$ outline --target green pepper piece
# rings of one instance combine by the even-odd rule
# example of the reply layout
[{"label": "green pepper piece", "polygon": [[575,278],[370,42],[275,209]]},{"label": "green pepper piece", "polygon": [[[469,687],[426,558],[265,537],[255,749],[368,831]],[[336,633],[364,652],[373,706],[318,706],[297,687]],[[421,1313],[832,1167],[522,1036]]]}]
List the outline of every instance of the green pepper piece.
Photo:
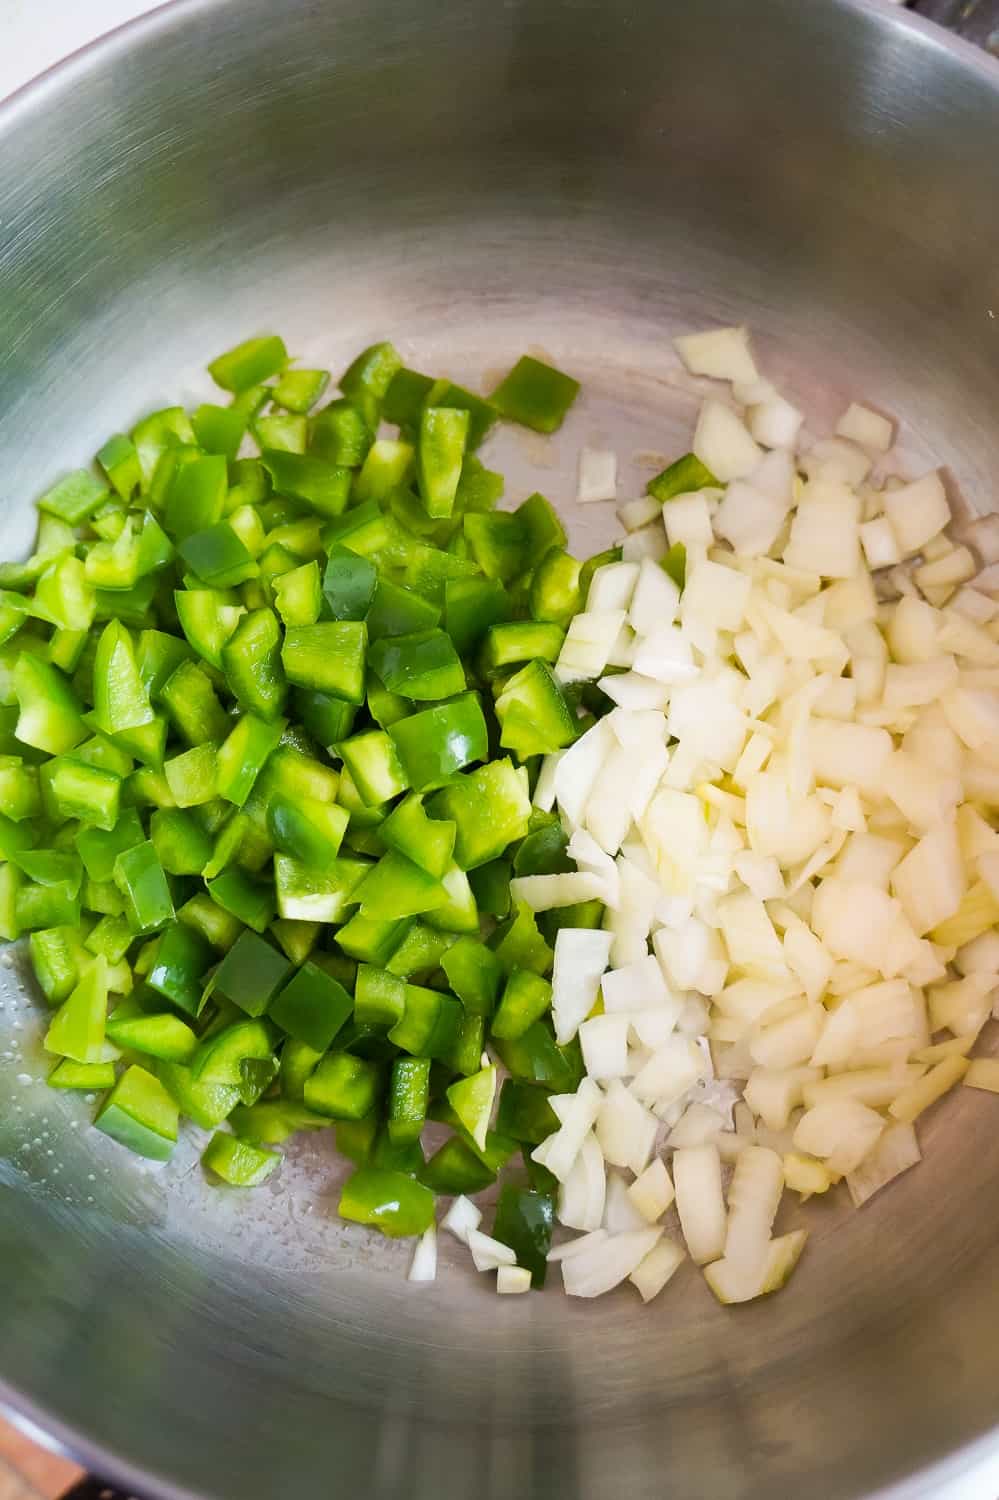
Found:
[{"label": "green pepper piece", "polygon": [[562,1049],[557,1046],[549,1024],[539,1019],[522,1036],[514,1040],[496,1039],[494,1046],[497,1055],[513,1077],[526,1082],[542,1084],[554,1093],[575,1092],[582,1070],[577,1053],[571,1049]]},{"label": "green pepper piece", "polygon": [[547,1014],[551,1006],[551,985],[540,975],[529,970],[514,968],[510,973],[498,1006],[492,1018],[491,1031],[494,1037],[513,1040],[522,1036],[536,1020]]},{"label": "green pepper piece", "polygon": [[166,761],[164,765],[164,774],[171,794],[176,805],[181,808],[199,806],[212,801],[217,795],[217,767],[215,747],[209,744],[194,747]]},{"label": "green pepper piece", "polygon": [[69,474],[59,481],[36,502],[38,509],[54,516],[72,526],[77,526],[90,515],[109,495],[105,485],[88,470],[80,469]]},{"label": "green pepper piece", "polygon": [[288,681],[298,686],[330,693],[351,703],[360,704],[364,698],[364,675],[367,640],[366,626],[363,621],[337,621],[287,629],[281,655]]},{"label": "green pepper piece", "polygon": [[[14,822],[37,816],[41,810],[41,803],[37,768],[25,764],[20,756],[0,756],[0,812]],[[62,816],[69,817],[75,814],[68,812]]]},{"label": "green pepper piece", "polygon": [[228,486],[226,459],[220,455],[214,454],[194,458],[176,470],[169,484],[164,503],[164,525],[169,534],[179,542],[194,534],[213,526],[222,519]]},{"label": "green pepper piece", "polygon": [[325,1055],[305,1081],[304,1096],[306,1107],[327,1118],[359,1120],[369,1113],[379,1101],[383,1086],[382,1072],[377,1064],[362,1058],[341,1052]]},{"label": "green pepper piece", "polygon": [[35,931],[29,937],[29,948],[33,970],[47,1002],[51,1005],[60,1004],[68,998],[79,979],[78,940],[74,931],[68,928],[57,927]]},{"label": "green pepper piece", "polygon": [[301,626],[314,624],[318,621],[323,601],[319,564],[313,560],[276,577],[274,584],[274,595],[275,607],[285,626]]},{"label": "green pepper piece", "polygon": [[435,790],[451,781],[466,765],[489,758],[488,731],[477,693],[465,693],[449,702],[411,715],[392,724],[388,730],[409,783],[419,793]]},{"label": "green pepper piece", "polygon": [[530,560],[526,532],[519,518],[507,512],[465,513],[463,520],[463,534],[475,562],[487,578],[507,582],[524,572]]},{"label": "green pepper piece", "polygon": [[232,914],[214,902],[206,892],[199,892],[180,908],[177,914],[179,920],[206,939],[214,949],[225,952],[232,946],[242,929],[242,923]]},{"label": "green pepper piece", "polygon": [[258,1185],[267,1179],[280,1161],[279,1153],[266,1150],[225,1132],[216,1133],[202,1155],[202,1164],[224,1182],[234,1187],[250,1187]]},{"label": "green pepper piece", "polygon": [[98,452],[97,461],[104,470],[114,489],[123,501],[128,501],[141,482],[142,474],[137,451],[133,442],[123,434],[117,434],[108,439]]},{"label": "green pepper piece", "polygon": [[270,1018],[291,1036],[319,1052],[325,1052],[352,1012],[351,998],[341,984],[316,963],[306,961],[270,1004]]},{"label": "green pepper piece", "polygon": [[94,880],[104,882],[113,879],[115,863],[119,855],[143,842],[145,837],[139,815],[132,809],[125,809],[114,828],[106,831],[93,828],[82,828],[75,836],[74,842],[87,873]]},{"label": "green pepper piece", "polygon": [[243,342],[217,357],[207,367],[215,383],[227,391],[239,394],[283,371],[289,357],[282,339],[275,335],[263,335]]},{"label": "green pepper piece", "polygon": [[49,793],[61,819],[75,818],[105,831],[113,829],[118,821],[121,789],[121,777],[70,757],[60,757],[49,763]]},{"label": "green pepper piece", "polygon": [[489,1168],[464,1140],[453,1135],[429,1159],[418,1175],[421,1182],[434,1192],[443,1195],[474,1194],[492,1185],[496,1180],[496,1172]]},{"label": "green pepper piece", "polygon": [[419,866],[395,850],[389,850],[365,876],[354,892],[354,899],[359,902],[362,916],[383,920],[417,915],[444,904],[449,895],[441,883]]},{"label": "green pepper piece", "polygon": [[253,931],[244,931],[240,935],[215,972],[212,981],[213,993],[218,993],[231,1001],[253,1018],[262,1015],[291,973],[291,967],[283,955]]},{"label": "green pepper piece", "polygon": [[59,887],[65,889],[69,896],[76,896],[82,884],[83,872],[81,863],[75,855],[63,850],[39,850],[24,849],[11,852],[11,859],[29,878],[46,887]]},{"label": "green pepper piece", "polygon": [[293,800],[277,795],[271,798],[267,810],[267,827],[276,848],[303,864],[320,867],[337,857],[348,824],[348,813],[341,806],[321,802],[316,798],[300,797]]},{"label": "green pepper piece", "polygon": [[[280,451],[275,443],[264,452],[262,461],[271,478],[276,492],[304,502],[320,516],[332,518],[342,515],[350,499],[352,472],[350,468],[329,462],[326,458],[304,453],[305,433],[302,429],[302,446],[294,451]],[[260,419],[259,428],[264,420],[273,423],[273,419]],[[284,418],[284,422],[305,420]]]},{"label": "green pepper piece", "polygon": [[[223,871],[217,878],[206,882],[208,893],[216,903],[258,933],[264,933],[276,915],[275,889],[271,883],[256,880],[237,868],[230,868]],[[282,915],[294,915],[283,911]]]},{"label": "green pepper piece", "polygon": [[719,482],[707,467],[691,452],[675,461],[646,484],[646,493],[663,504],[678,495],[718,486]]},{"label": "green pepper piece", "polygon": [[413,1178],[401,1172],[372,1166],[364,1166],[355,1171],[343,1185],[338,1210],[342,1218],[377,1228],[388,1237],[403,1237],[422,1234],[433,1222],[435,1200],[431,1191]]},{"label": "green pepper piece", "polygon": [[432,629],[440,621],[441,609],[411,590],[393,584],[383,578],[379,578],[373,600],[367,614],[368,639],[372,642],[387,637],[410,635]]},{"label": "green pepper piece", "polygon": [[523,837],[527,833],[530,810],[526,770],[515,770],[509,758],[487,764],[456,779],[433,796],[428,810],[432,816],[454,821],[456,825],[455,860],[462,869],[470,870],[495,858],[514,840]]},{"label": "green pepper piece", "polygon": [[496,699],[495,710],[501,728],[500,743],[503,748],[511,749],[521,761],[540,754],[551,754],[573,743],[577,735],[577,720],[553,671],[546,661],[538,659],[530,662],[506,682]]},{"label": "green pepper piece", "polygon": [[282,917],[297,920],[340,922],[347,907],[358,904],[357,889],[371,868],[368,862],[340,855],[322,872],[284,855],[275,857],[275,876],[278,908]]},{"label": "green pepper piece", "polygon": [[202,933],[180,920],[168,926],[157,944],[153,963],[146,976],[146,985],[189,1015],[198,1016],[202,1006],[202,977],[213,962],[213,955],[209,941]]},{"label": "green pepper piece", "polygon": [[530,356],[521,357],[488,399],[503,418],[546,434],[557,431],[580,389],[579,382],[556,369]]},{"label": "green pepper piece", "polygon": [[685,587],[686,571],[686,548],[683,542],[676,542],[670,548],[661,565],[666,573],[671,577],[681,591]]},{"label": "green pepper piece", "polygon": [[145,841],[120,853],[114,863],[113,878],[125,899],[127,915],[136,932],[140,934],[157,930],[174,917],[174,910],[168,883],[151,842]]},{"label": "green pepper piece", "polygon": [[186,641],[157,630],[144,630],[140,634],[136,656],[141,684],[151,699],[157,702],[163,687],[182,662],[193,660],[193,653]]},{"label": "green pepper piece", "polygon": [[275,921],[270,924],[271,935],[277,939],[283,953],[295,964],[303,964],[318,942],[323,926],[318,922],[286,922],[282,916]]},{"label": "green pepper piece", "polygon": [[283,1099],[261,1101],[251,1106],[237,1105],[229,1118],[232,1128],[239,1140],[264,1145],[279,1144],[301,1130],[328,1128],[330,1123],[327,1119],[316,1115],[299,1104]]},{"label": "green pepper piece", "polygon": [[0,936],[4,941],[13,942],[21,935],[21,925],[18,920],[18,896],[23,884],[23,875],[14,865],[5,864],[0,867]]},{"label": "green pepper piece", "polygon": [[496,1093],[496,1068],[492,1064],[454,1082],[447,1090],[446,1098],[462,1126],[480,1151],[485,1149],[488,1128]]},{"label": "green pepper piece", "polygon": [[388,971],[405,979],[412,975],[432,970],[438,966],[443,955],[455,940],[455,934],[436,931],[417,920],[413,925],[385,966]]},{"label": "green pepper piece", "polygon": [[353,723],[355,709],[343,700],[325,693],[297,688],[293,693],[293,712],[304,728],[315,741],[327,748],[349,736]]},{"label": "green pepper piece", "polygon": [[236,724],[217,752],[216,761],[217,790],[219,795],[240,808],[244,805],[268,759],[279,743],[286,726],[284,721],[280,719],[268,722],[248,712]]},{"label": "green pepper piece", "polygon": [[243,607],[229,602],[233,596],[209,589],[183,589],[174,592],[174,603],[183,633],[196,652],[218,670],[222,670],[222,649],[233,633],[244,611]]},{"label": "green pepper piece", "polygon": [[335,1143],[338,1152],[357,1165],[364,1165],[369,1162],[379,1130],[380,1121],[378,1111],[374,1110],[360,1120],[346,1120],[338,1121],[335,1128]]},{"label": "green pepper piece", "polygon": [[435,518],[450,516],[453,510],[469,428],[470,412],[452,407],[425,406],[421,412],[417,456],[417,476],[421,496],[428,515]]},{"label": "green pepper piece", "polygon": [[463,1013],[461,1003],[452,996],[408,983],[405,988],[405,1007],[403,1016],[389,1032],[389,1040],[402,1050],[413,1055],[444,1059],[454,1045],[459,1032]]},{"label": "green pepper piece", "polygon": [[221,455],[231,462],[235,459],[247,428],[247,417],[243,411],[235,407],[223,407],[211,404],[201,404],[191,417],[193,430],[199,446],[205,453]]},{"label": "green pepper piece", "polygon": [[494,579],[472,577],[446,580],[445,586],[444,625],[459,653],[464,656],[472,653],[492,625],[510,620],[513,610],[513,603],[502,584]]},{"label": "green pepper piece", "polygon": [[[85,565],[75,556],[67,555],[59,558],[43,572],[36,586],[33,608],[36,614],[61,630],[74,632],[87,631],[92,623],[96,610],[96,595],[86,575]],[[10,595],[4,601],[8,610],[13,600],[19,600],[19,595]]]},{"label": "green pepper piece", "polygon": [[288,689],[280,663],[282,632],[273,611],[264,608],[244,615],[229,640],[221,649],[222,666],[231,690],[244,710],[266,720],[274,720],[281,712]]},{"label": "green pepper piece", "polygon": [[440,882],[446,894],[446,900],[425,911],[425,920],[429,926],[456,933],[478,933],[480,924],[477,905],[466,873],[452,862]]},{"label": "green pepper piece", "polygon": [[412,793],[399,803],[379,827],[380,835],[386,844],[418,865],[434,878],[440,880],[450,866],[455,837],[455,826],[449,822],[429,818],[424,810],[422,795]]},{"label": "green pepper piece", "polygon": [[442,957],[441,964],[449,983],[468,1012],[485,1017],[493,1013],[503,979],[503,968],[495,953],[484,944],[468,936],[459,938]]},{"label": "green pepper piece", "polygon": [[249,1019],[227,1023],[218,1030],[205,1036],[191,1062],[191,1071],[195,1080],[241,1089],[244,1081],[242,1065],[246,1062],[270,1063],[273,1057],[272,1029],[261,1019]]},{"label": "green pepper piece", "polygon": [[519,1188],[514,1184],[507,1184],[501,1190],[497,1206],[492,1236],[516,1252],[518,1264],[531,1271],[532,1287],[541,1288],[545,1285],[547,1269],[547,1255],[550,1250],[555,1218],[555,1201],[553,1195]]},{"label": "green pepper piece", "polygon": [[559,1128],[559,1120],[550,1106],[548,1093],[537,1085],[508,1077],[502,1086],[496,1120],[496,1130],[524,1144],[538,1145]]},{"label": "green pepper piece", "polygon": [[369,559],[359,556],[344,546],[335,545],[331,548],[323,579],[322,591],[330,614],[335,621],[364,620],[374,597],[378,579],[377,571]]},{"label": "green pepper piece", "polygon": [[406,789],[409,784],[392,738],[384,730],[370,730],[336,745],[336,749],[350,773],[353,782],[367,806],[377,806],[393,798]]},{"label": "green pepper piece", "polygon": [[426,408],[455,409],[468,413],[466,449],[470,452],[479,447],[495,424],[498,414],[489,401],[448,380],[438,380],[426,391],[422,405]]},{"label": "green pepper piece", "polygon": [[402,941],[412,924],[409,918],[374,919],[362,916],[358,911],[337,931],[336,941],[342,952],[361,963],[382,966],[387,962]]},{"label": "green pepper piece", "polygon": [[195,1031],[178,1017],[167,1013],[129,1016],[119,1019],[116,1011],[107,1022],[107,1036],[114,1044],[126,1049],[169,1061],[183,1064],[189,1062],[197,1049],[198,1041]]},{"label": "green pepper piece", "polygon": [[330,374],[327,370],[298,368],[285,370],[272,392],[272,398],[276,404],[294,413],[305,414],[322,396],[329,384]]},{"label": "green pepper piece", "polygon": [[386,729],[409,714],[412,706],[408,700],[385,689],[373,673],[368,673],[366,685],[367,708],[372,718],[381,729]]},{"label": "green pepper piece", "polygon": [[232,727],[232,720],[223,708],[216,694],[209,674],[197,663],[189,659],[180,663],[161,687],[160,697],[172,725],[189,745],[196,746],[208,741],[223,741]]},{"label": "green pepper piece", "polygon": [[179,544],[178,551],[186,564],[207,587],[223,589],[233,587],[258,575],[258,568],[254,557],[228,520],[220,522],[184,537]]},{"label": "green pepper piece", "polygon": [[515,621],[501,623],[491,626],[486,633],[480,654],[480,668],[484,676],[494,676],[511,666],[537,659],[546,663],[555,661],[559,655],[565,635],[563,627],[549,622]]},{"label": "green pepper piece", "polygon": [[515,914],[496,934],[493,940],[495,954],[508,977],[517,967],[541,975],[550,972],[553,963],[554,955],[539,932],[535,916],[524,902],[517,902]]},{"label": "green pepper piece", "polygon": [[93,671],[93,696],[95,717],[102,732],[110,736],[153,723],[155,716],[141,678],[132,641],[128,631],[115,620],[105,627],[98,642]]},{"label": "green pepper piece", "polygon": [[238,1087],[201,1081],[195,1078],[190,1068],[161,1060],[156,1065],[156,1073],[163,1085],[185,1116],[204,1129],[213,1129],[228,1117],[239,1101]]},{"label": "green pepper piece", "polygon": [[374,440],[374,433],[358,406],[346,399],[337,399],[324,408],[311,420],[309,435],[309,451],[335,465],[353,469],[361,466]]},{"label": "green pepper piece", "polygon": [[372,643],[369,655],[371,666],[387,689],[410,699],[423,701],[444,698],[464,692],[466,685],[464,671],[450,638],[438,628],[382,639]]},{"label": "green pepper piece", "polygon": [[48,1051],[81,1063],[97,1063],[103,1061],[108,985],[108,967],[105,959],[98,955],[83,974],[65,1001],[60,1005],[49,1026],[44,1039],[44,1047]]},{"label": "green pepper piece", "polygon": [[403,366],[395,372],[384,397],[383,416],[385,420],[404,428],[414,428],[418,426],[420,414],[429,392],[437,383],[430,377]]},{"label": "green pepper piece", "polygon": [[394,1145],[404,1145],[418,1141],[425,1121],[429,1097],[430,1058],[400,1057],[393,1063],[388,1094],[388,1137]]},{"label": "green pepper piece", "polygon": [[340,378],[339,387],[344,396],[353,400],[365,413],[375,426],[388,390],[402,362],[392,344],[386,341],[369,346],[358,355]]},{"label": "green pepper piece", "polygon": [[66,753],[87,737],[87,729],[80,715],[80,705],[67,681],[57,669],[33,654],[21,654],[13,671],[13,685],[20,711],[14,732],[20,742],[56,756]]},{"label": "green pepper piece", "polygon": [[540,492],[535,492],[517,508],[514,514],[520,522],[527,542],[528,558],[541,561],[552,548],[564,548],[567,541],[567,534],[557,514],[548,500]]},{"label": "green pepper piece", "polygon": [[406,987],[402,979],[382,968],[375,967],[368,963],[359,963],[355,986],[354,1012],[356,1020],[360,1025],[395,1026],[404,1016],[406,998]]},{"label": "green pepper piece", "polygon": [[[24,933],[54,926],[77,926],[80,918],[80,898],[64,883],[48,886],[40,884],[21,883],[19,872],[16,879],[6,875],[6,887],[4,891],[4,922],[11,940]],[[10,914],[10,900],[13,899],[13,920]],[[11,870],[12,866],[4,866],[4,870]]]},{"label": "green pepper piece", "polygon": [[96,1093],[113,1087],[115,1080],[114,1064],[110,1062],[104,1063],[82,1064],[70,1059],[62,1059],[48,1076],[46,1081],[49,1087],[72,1090],[78,1090]]},{"label": "green pepper piece", "polygon": [[415,453],[413,445],[407,441],[388,439],[376,439],[367,451],[362,465],[355,478],[353,488],[353,499],[356,506],[370,502],[385,502],[391,494],[407,483],[413,469]]},{"label": "green pepper piece", "polygon": [[156,1160],[168,1160],[177,1139],[179,1111],[177,1105],[157,1077],[138,1065],[132,1065],[126,1070],[110,1092],[97,1114],[95,1121],[97,1128],[137,1154]]}]

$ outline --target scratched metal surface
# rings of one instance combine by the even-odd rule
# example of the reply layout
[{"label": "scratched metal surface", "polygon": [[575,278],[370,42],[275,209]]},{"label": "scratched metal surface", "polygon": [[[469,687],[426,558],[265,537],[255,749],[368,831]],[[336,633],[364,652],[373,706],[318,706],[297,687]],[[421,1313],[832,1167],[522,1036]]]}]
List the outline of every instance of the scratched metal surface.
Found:
[{"label": "scratched metal surface", "polygon": [[[489,454],[509,475],[511,501],[540,486],[563,508],[580,549],[601,544],[610,520],[571,511],[580,443],[611,443],[623,458],[622,498],[687,437],[697,391],[677,373],[669,335],[710,320],[753,323],[765,367],[803,397],[816,432],[859,392],[900,413],[908,463],[943,462],[968,501],[994,504],[999,335],[999,87],[988,63],[927,29],[848,0],[598,4],[596,0],[440,0],[431,13],[411,0],[288,0],[182,0],[32,89],[0,114],[0,548],[6,556],[29,545],[32,496],[63,467],[89,458],[100,438],[164,401],[199,397],[205,359],[247,332],[276,325],[303,359],[337,366],[372,336],[392,335],[409,359],[482,387],[524,347],[542,350],[584,380],[585,396],[553,444],[503,434]],[[68,1436],[89,1463],[149,1496],[259,1497],[356,1488],[381,1496],[628,1495],[753,1500],[804,1490],[847,1500],[909,1475],[905,1495],[927,1493],[935,1460],[964,1465],[999,1410],[999,1349],[995,1340],[999,1149],[993,1102],[968,1090],[922,1131],[928,1161],[855,1217],[833,1201],[788,1214],[814,1231],[802,1269],[779,1300],[726,1314],[692,1273],[645,1312],[623,1293],[589,1307],[558,1295],[502,1300],[456,1263],[417,1295],[399,1277],[406,1251],[356,1234],[334,1218],[336,1165],[324,1140],[304,1143],[266,1188],[243,1196],[206,1187],[191,1137],[166,1171],[139,1166],[85,1129],[88,1105],[45,1090],[31,992],[15,956],[0,978],[0,1265],[0,1371],[13,1401]]]}]

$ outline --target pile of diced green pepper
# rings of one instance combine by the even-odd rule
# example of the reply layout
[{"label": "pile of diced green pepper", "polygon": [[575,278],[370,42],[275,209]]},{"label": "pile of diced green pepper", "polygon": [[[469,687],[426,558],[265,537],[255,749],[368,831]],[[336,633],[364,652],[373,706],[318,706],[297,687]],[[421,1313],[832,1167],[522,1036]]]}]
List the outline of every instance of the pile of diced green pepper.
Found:
[{"label": "pile of diced green pepper", "polygon": [[[506,1169],[495,1229],[541,1283],[553,1219],[552,1181],[528,1154],[557,1125],[547,1095],[576,1089],[582,1070],[578,1046],[557,1046],[549,1019],[552,946],[559,925],[598,925],[598,903],[535,916],[510,904],[510,876],[572,869],[558,817],[531,809],[540,757],[567,747],[603,705],[561,687],[551,668],[592,571],[567,554],[564,529],[543,495],[499,512],[503,483],[474,453],[499,418],[555,430],[579,389],[566,374],[524,357],[488,399],[405,367],[390,343],[366,349],[340,378],[338,397],[319,408],[330,374],[292,366],[278,336],[242,343],[209,367],[228,403],[159,410],[101,447],[95,470],[72,473],[43,496],[35,554],[0,570],[0,937],[27,937],[37,982],[53,1012],[46,1036],[53,1087],[102,1092],[97,1128],[146,1158],[169,1158],[182,1116],[215,1133],[203,1156],[213,1179],[244,1187],[264,1181],[294,1132],[335,1127],[337,1148],[357,1166],[342,1191],[341,1214],[395,1235],[417,1235],[432,1223],[435,1194],[477,1193]],[[420,1138],[429,1119],[452,1129],[428,1160]],[[508,1070],[496,1107],[493,1057]]]}]

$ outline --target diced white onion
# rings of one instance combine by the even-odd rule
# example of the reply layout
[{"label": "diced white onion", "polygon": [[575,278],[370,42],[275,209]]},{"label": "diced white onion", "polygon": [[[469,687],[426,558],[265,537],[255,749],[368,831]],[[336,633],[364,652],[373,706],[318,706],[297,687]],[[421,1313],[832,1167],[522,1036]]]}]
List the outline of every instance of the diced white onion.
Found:
[{"label": "diced white onion", "polygon": [[580,452],[577,494],[577,502],[584,503],[611,501],[616,498],[617,484],[617,457],[612,451],[584,447]]},{"label": "diced white onion", "polygon": [[431,1225],[418,1239],[413,1255],[407,1279],[412,1282],[430,1282],[436,1280],[437,1266],[437,1230],[435,1225]]}]

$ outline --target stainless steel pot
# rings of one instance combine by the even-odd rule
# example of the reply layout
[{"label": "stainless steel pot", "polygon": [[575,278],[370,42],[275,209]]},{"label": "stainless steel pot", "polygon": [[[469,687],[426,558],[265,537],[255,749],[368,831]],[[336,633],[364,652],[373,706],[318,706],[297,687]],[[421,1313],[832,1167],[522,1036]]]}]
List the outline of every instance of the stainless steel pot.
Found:
[{"label": "stainless steel pot", "polygon": [[[670,450],[688,428],[691,400],[671,379],[670,333],[711,320],[746,320],[759,330],[765,365],[808,394],[817,421],[858,392],[895,407],[973,501],[992,505],[999,452],[999,68],[941,32],[853,0],[435,0],[178,0],[37,83],[0,111],[0,447],[4,460],[3,553],[28,544],[31,499],[62,465],[89,458],[98,439],[166,399],[195,393],[194,372],[227,342],[273,324],[299,352],[337,364],[373,335],[393,335],[419,363],[478,379],[525,346],[542,346],[584,378],[588,394],[559,458],[585,438]],[[20,968],[5,969],[0,1023],[0,1364],[5,1399],[102,1471],[147,1497],[544,1496],[767,1500],[802,1494],[846,1500],[898,1481],[894,1496],[923,1494],[994,1446],[999,1404],[999,1138],[993,1101],[972,1091],[944,1106],[923,1131],[927,1161],[855,1216],[822,1201],[805,1211],[814,1242],[787,1292],[763,1304],[723,1312],[694,1275],[644,1311],[623,1293],[590,1307],[549,1295],[507,1301],[456,1268],[428,1290],[406,1286],[395,1250],[363,1245],[335,1221],[328,1148],[313,1146],[286,1166],[273,1193],[222,1194],[201,1184],[193,1147],[164,1175],[146,1173],[82,1128],[86,1107],[45,1091]],[[540,457],[528,448],[513,456],[526,472]]]}]

